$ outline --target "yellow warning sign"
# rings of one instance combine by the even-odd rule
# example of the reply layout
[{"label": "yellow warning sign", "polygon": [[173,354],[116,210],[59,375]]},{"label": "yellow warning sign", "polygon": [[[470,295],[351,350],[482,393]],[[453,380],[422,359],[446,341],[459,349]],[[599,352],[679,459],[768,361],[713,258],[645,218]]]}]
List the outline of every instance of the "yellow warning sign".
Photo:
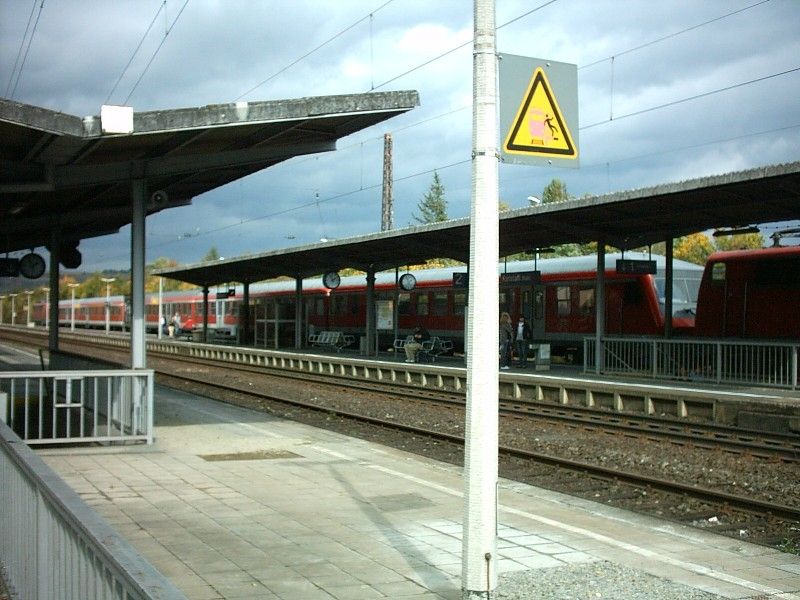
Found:
[{"label": "yellow warning sign", "polygon": [[577,158],[577,148],[573,142],[569,129],[543,69],[538,67],[529,83],[522,102],[518,109],[503,146],[505,152],[510,154],[535,155],[544,157],[548,156],[571,159]]}]

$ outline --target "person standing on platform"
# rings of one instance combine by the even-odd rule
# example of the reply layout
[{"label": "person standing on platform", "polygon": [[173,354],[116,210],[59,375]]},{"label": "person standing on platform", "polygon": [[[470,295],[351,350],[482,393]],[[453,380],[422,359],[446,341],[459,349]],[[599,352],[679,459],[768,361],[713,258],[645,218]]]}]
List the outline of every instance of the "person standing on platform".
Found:
[{"label": "person standing on platform", "polygon": [[502,312],[499,323],[499,343],[500,369],[504,370],[508,370],[511,357],[511,351],[514,334],[509,313]]},{"label": "person standing on platform", "polygon": [[532,339],[532,331],[526,319],[523,315],[520,315],[516,328],[515,342],[520,368],[526,368],[529,344]]}]

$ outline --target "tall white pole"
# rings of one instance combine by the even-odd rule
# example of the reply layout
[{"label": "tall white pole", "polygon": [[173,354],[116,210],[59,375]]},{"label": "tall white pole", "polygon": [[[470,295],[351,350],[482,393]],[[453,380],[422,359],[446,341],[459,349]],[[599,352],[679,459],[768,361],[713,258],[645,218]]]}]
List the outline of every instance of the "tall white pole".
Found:
[{"label": "tall white pole", "polygon": [[50,313],[49,306],[50,308],[49,300],[49,296],[50,288],[46,287],[42,288],[45,293],[45,326],[46,330],[49,330],[50,320]]},{"label": "tall white pole", "polygon": [[[102,281],[106,283],[106,292],[105,315],[105,327],[106,335],[108,335],[110,331],[110,284],[115,281],[115,278],[101,278],[101,282]],[[124,313],[123,318],[124,320]]]},{"label": "tall white pole", "polygon": [[75,327],[75,289],[77,286],[77,284],[69,284],[71,291],[71,324],[70,328],[74,333]]},{"label": "tall white pole", "polygon": [[163,315],[163,277],[159,277],[158,307],[158,315],[157,336],[158,340],[162,339],[163,329],[162,325]]},{"label": "tall white pole", "polygon": [[4,317],[3,310],[4,306],[4,301],[6,297],[5,295],[0,295],[0,325],[4,323]]},{"label": "tall white pole", "polygon": [[16,317],[16,312],[15,299],[17,295],[18,294],[9,294],[9,298],[10,297],[12,302],[11,307],[12,308],[11,315],[11,326],[15,325]]},{"label": "tall white pole", "polygon": [[470,270],[467,345],[467,400],[465,434],[465,498],[463,532],[462,595],[463,599],[494,598],[497,583],[497,538],[498,418],[498,385],[499,305],[497,264],[499,258],[498,173],[497,91],[496,87],[495,12],[494,0],[474,0],[473,112],[473,164],[470,236]]},{"label": "tall white pole", "polygon": [[27,296],[27,311],[26,326],[29,327],[31,326],[31,297],[34,291],[24,291]]}]

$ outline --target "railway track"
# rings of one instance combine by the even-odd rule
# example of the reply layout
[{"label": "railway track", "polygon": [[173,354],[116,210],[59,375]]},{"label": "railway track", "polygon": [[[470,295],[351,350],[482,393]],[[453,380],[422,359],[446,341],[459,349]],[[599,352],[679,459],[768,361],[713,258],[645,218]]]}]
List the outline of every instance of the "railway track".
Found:
[{"label": "railway track", "polygon": [[[593,482],[603,481],[616,490],[608,494],[619,499],[662,493],[679,499],[691,498],[697,506],[690,521],[698,514],[706,514],[740,512],[740,516],[733,519],[739,522],[750,522],[754,519],[782,521],[788,530],[800,531],[800,508],[711,488],[622,470],[597,464],[509,446],[500,446],[501,459],[548,466],[559,472],[579,473]],[[544,418],[565,423],[571,427],[612,432],[627,437],[640,436],[649,439],[669,439],[672,444],[685,444],[697,448],[719,449],[787,462],[797,462],[797,440],[789,439],[786,447],[777,449],[775,438],[723,427],[682,423],[667,419],[649,419],[636,416],[605,415],[596,411],[505,401],[501,405],[504,416],[519,419]],[[159,373],[178,381],[216,391],[207,395],[228,397],[232,394],[240,394],[255,400],[251,405],[277,401],[282,405],[383,429],[395,431],[410,437],[420,437],[458,446],[463,445],[463,436],[436,429],[401,423],[394,419],[371,416],[322,403],[297,400],[297,394],[276,394],[274,390],[260,391],[253,385],[214,381],[214,377],[204,378],[202,371],[220,369],[219,363],[171,355],[159,357],[151,353],[152,362]],[[307,373],[301,376],[291,374],[294,381],[301,380],[305,385],[328,386],[339,389],[344,385],[362,390],[366,387],[382,394],[398,394],[398,389],[373,384],[369,386],[357,385],[350,381],[337,380],[332,384],[329,376],[311,376]],[[411,389],[401,391],[421,403],[447,404],[452,408],[464,407],[463,396],[446,392],[436,393]],[[287,377],[287,372],[270,373],[268,368],[226,365],[222,368],[227,374]],[[595,483],[577,483],[578,488],[595,489]],[[544,474],[541,479],[554,479],[559,476]],[[108,360],[109,351],[104,349],[99,352]],[[189,369],[192,373],[183,375],[178,371]],[[539,413],[545,409],[551,413],[542,417]],[[85,343],[81,352],[92,354],[87,348]],[[170,364],[157,364],[168,359]],[[620,490],[619,485],[629,490]]]},{"label": "railway track", "polygon": [[[744,496],[726,493],[715,490],[618,470],[593,464],[501,445],[499,451],[501,455],[528,460],[562,469],[583,473],[592,477],[682,496],[687,496],[709,503],[754,514],[800,522],[800,508],[762,501]],[[199,382],[196,373],[190,376],[173,373],[164,374],[168,377],[213,388],[224,393],[233,392],[272,402],[277,402],[355,421],[460,445],[464,443],[464,436],[451,434],[437,430],[404,424],[391,419],[382,419],[284,396],[273,392],[261,392],[248,385],[239,385],[209,381]]]},{"label": "railway track", "polygon": [[[499,406],[502,415],[525,419],[533,418],[544,421],[563,424],[572,427],[649,440],[666,440],[673,444],[696,448],[721,451],[795,463],[800,462],[800,435],[751,430],[710,423],[701,423],[655,415],[623,414],[585,407],[557,405],[538,401],[500,398]],[[333,379],[336,385],[394,395],[416,402],[432,402],[464,407],[465,394],[399,385],[395,382],[357,381],[332,374],[319,375],[307,372],[301,373],[228,362],[226,368],[237,371],[262,374],[271,373],[283,377],[312,381],[319,385],[329,385]],[[167,355],[151,352],[149,356],[192,364],[218,366],[219,362],[171,354]],[[71,340],[65,345],[73,347],[78,352],[98,356],[96,350],[103,338],[94,338],[83,343]],[[43,348],[43,340],[31,336],[25,342]],[[103,352],[99,358],[107,358],[107,352]]]},{"label": "railway track", "polygon": [[[619,414],[596,409],[571,406],[557,406],[543,402],[500,398],[499,406],[502,415],[525,419],[533,418],[585,429],[651,440],[666,440],[674,444],[796,463],[800,463],[800,435],[750,430],[709,423],[700,423],[654,415]],[[416,402],[432,402],[464,407],[466,399],[464,394],[399,385],[395,382],[373,382],[357,381],[332,374],[318,375],[310,373],[289,372],[268,367],[229,363],[226,368],[240,372],[261,374],[269,373],[284,377],[314,382],[319,385],[330,385],[333,379],[336,385],[394,395]],[[152,352],[151,357],[159,357],[191,364],[218,366],[219,362],[176,355],[160,355]]]}]

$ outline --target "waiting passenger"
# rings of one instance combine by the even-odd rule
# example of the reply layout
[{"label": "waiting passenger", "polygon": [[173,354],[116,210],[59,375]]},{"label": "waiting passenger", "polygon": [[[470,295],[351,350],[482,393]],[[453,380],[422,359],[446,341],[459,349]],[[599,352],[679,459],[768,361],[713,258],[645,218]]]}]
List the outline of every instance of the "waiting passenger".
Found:
[{"label": "waiting passenger", "polygon": [[499,322],[499,351],[500,369],[508,371],[511,358],[514,335],[510,315],[506,312],[502,312]]},{"label": "waiting passenger", "polygon": [[515,341],[520,368],[526,368],[527,364],[527,358],[529,345],[532,338],[532,331],[524,316],[520,315],[516,328]]},{"label": "waiting passenger", "polygon": [[418,353],[422,346],[423,342],[430,339],[430,335],[426,329],[419,324],[414,330],[412,334],[413,338],[405,344],[404,348],[406,355],[406,362],[411,363],[416,362]]}]

